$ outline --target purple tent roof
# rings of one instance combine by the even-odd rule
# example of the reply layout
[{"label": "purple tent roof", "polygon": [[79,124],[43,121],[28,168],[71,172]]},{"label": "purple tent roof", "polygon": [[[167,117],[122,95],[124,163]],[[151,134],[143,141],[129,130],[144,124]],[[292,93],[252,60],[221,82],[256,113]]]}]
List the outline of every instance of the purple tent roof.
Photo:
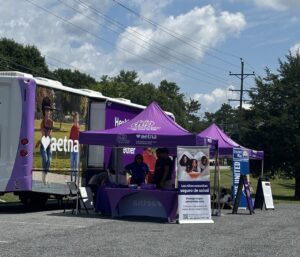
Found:
[{"label": "purple tent roof", "polygon": [[145,110],[126,123],[118,127],[110,129],[98,131],[91,131],[81,132],[80,135],[79,142],[85,144],[97,145],[114,146],[134,146],[149,147],[154,146],[175,147],[178,145],[196,145],[196,135],[193,134],[184,129],[163,112],[163,111],[156,102],[152,102]]},{"label": "purple tent roof", "polygon": [[264,152],[262,151],[258,151],[249,149],[240,145],[234,141],[227,135],[214,123],[200,133],[199,132],[198,136],[203,137],[210,137],[214,139],[218,140],[219,155],[225,157],[232,157],[232,149],[235,148],[241,148],[246,149],[249,151],[249,155],[251,159],[259,159],[259,160],[264,158]]}]

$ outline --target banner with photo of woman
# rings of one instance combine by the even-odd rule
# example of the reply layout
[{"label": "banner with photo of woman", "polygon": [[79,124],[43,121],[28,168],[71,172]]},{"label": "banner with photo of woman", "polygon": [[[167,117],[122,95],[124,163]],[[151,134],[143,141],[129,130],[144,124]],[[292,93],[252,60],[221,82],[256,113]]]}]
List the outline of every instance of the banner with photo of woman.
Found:
[{"label": "banner with photo of woman", "polygon": [[177,147],[177,162],[178,186],[179,194],[178,198],[179,214],[179,223],[213,223],[211,216],[211,208],[210,185],[209,151],[209,147]]}]

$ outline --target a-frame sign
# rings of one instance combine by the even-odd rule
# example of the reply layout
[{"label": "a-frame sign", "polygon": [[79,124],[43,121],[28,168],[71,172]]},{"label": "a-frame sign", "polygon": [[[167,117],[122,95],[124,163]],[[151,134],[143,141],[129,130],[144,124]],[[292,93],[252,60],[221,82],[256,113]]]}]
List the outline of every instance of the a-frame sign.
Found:
[{"label": "a-frame sign", "polygon": [[266,210],[269,209],[274,209],[273,197],[272,196],[271,186],[270,182],[268,178],[264,178],[260,177],[258,181],[256,193],[254,208],[257,209],[261,209],[262,211],[264,204]]},{"label": "a-frame sign", "polygon": [[237,214],[238,208],[242,193],[244,191],[247,201],[247,205],[251,215],[252,213],[253,215],[254,211],[253,203],[252,201],[250,189],[247,177],[246,175],[241,175],[240,178],[237,193],[235,198],[234,205],[233,209],[232,214]]}]

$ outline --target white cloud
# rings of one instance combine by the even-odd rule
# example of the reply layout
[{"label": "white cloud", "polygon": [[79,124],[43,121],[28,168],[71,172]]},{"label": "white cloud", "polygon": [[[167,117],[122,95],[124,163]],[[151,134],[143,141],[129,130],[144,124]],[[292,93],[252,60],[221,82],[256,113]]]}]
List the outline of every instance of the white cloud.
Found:
[{"label": "white cloud", "polygon": [[[150,1],[134,0],[144,16],[151,12],[151,4],[153,13],[159,13],[159,23],[170,31],[185,35],[200,43],[197,48],[193,48],[160,31],[142,23],[136,23],[137,20],[133,21],[137,25],[129,27],[118,37],[116,44],[141,57],[132,56],[121,51],[112,46],[103,45],[102,41],[86,32],[77,29],[73,26],[34,6],[25,1],[11,0],[1,2],[0,13],[0,36],[14,39],[17,43],[36,45],[53,69],[60,67],[73,68],[64,64],[69,64],[83,72],[86,72],[97,78],[104,74],[111,76],[118,74],[120,69],[137,70],[143,82],[154,82],[157,86],[162,79],[174,81],[183,81],[183,76],[172,70],[179,69],[169,64],[169,56],[173,51],[180,52],[185,55],[194,57],[194,61],[200,61],[208,48],[199,45],[204,44],[213,47],[230,37],[238,35],[244,28],[246,24],[244,16],[240,13],[218,12],[210,5],[201,8],[197,7],[182,15],[165,17],[162,10],[171,4],[172,0],[162,1],[158,0]],[[53,13],[92,33],[102,37],[103,28],[101,23],[95,23],[59,2],[48,0],[32,1]],[[86,5],[92,6],[104,13],[114,4],[111,0],[88,0],[82,1]],[[77,1],[65,0],[65,2],[89,17],[101,20],[96,14]],[[136,33],[134,37],[129,34],[130,29],[135,29],[149,40],[153,39],[169,49],[161,48],[156,44],[149,45],[138,39]],[[185,62],[191,62],[192,58],[184,58],[180,55],[176,55]],[[151,51],[158,51],[165,54],[159,58]],[[156,64],[150,64],[141,58],[151,59]],[[163,68],[160,64],[167,66],[169,70]],[[53,57],[59,61],[51,59]],[[139,46],[139,42],[143,47]]]},{"label": "white cloud", "polygon": [[[121,34],[117,45],[122,49],[129,49],[134,55],[122,52],[119,53],[123,61],[138,62],[145,62],[145,60],[141,60],[140,55],[144,58],[152,60],[154,62],[166,63],[170,62],[170,54],[177,57],[176,61],[178,62],[178,58],[185,59],[183,62],[193,62],[201,60],[208,48],[213,47],[223,41],[228,37],[237,35],[245,28],[246,22],[242,13],[236,13],[222,12],[218,14],[212,6],[208,5],[201,8],[197,7],[186,13],[176,16],[170,16],[165,18],[160,24],[164,29],[170,31],[166,33],[161,30],[150,28],[143,25],[133,27],[129,27]],[[181,41],[183,40],[178,40],[178,35],[182,35],[194,41],[183,39],[189,42],[189,46]],[[151,40],[159,43],[155,48],[147,42]],[[132,31],[136,31],[140,36],[132,35]],[[181,55],[175,54],[180,51]],[[182,58],[182,55],[187,56]]]},{"label": "white cloud", "polygon": [[154,15],[156,18],[161,15],[161,11],[168,5],[172,3],[173,0],[134,0],[130,1],[130,3],[136,6],[140,9],[139,13],[144,17],[151,20]]},{"label": "white cloud", "polygon": [[[215,112],[221,108],[222,104],[227,103],[225,104],[229,104],[234,108],[239,108],[239,102],[237,101],[232,102],[228,102],[229,99],[233,99],[238,100],[239,98],[239,93],[236,91],[231,91],[235,89],[236,88],[232,85],[229,86],[225,88],[216,88],[210,92],[208,93],[197,93],[192,96],[192,99],[198,100],[201,104],[201,108],[200,112],[202,113],[207,112]],[[248,103],[243,103],[242,105],[244,109],[250,109],[251,105]]]},{"label": "white cloud", "polygon": [[173,81],[177,81],[182,79],[182,77],[180,74],[173,72],[165,72],[164,70],[160,69],[156,69],[148,72],[146,72],[142,70],[137,71],[139,76],[139,77],[143,83],[148,83],[150,82],[158,86],[161,81],[164,80]]},{"label": "white cloud", "polygon": [[218,110],[221,106],[223,103],[227,103],[229,98],[230,99],[238,99],[238,94],[233,91],[228,90],[230,89],[234,89],[234,86],[231,85],[226,88],[215,88],[212,92],[203,94],[204,93],[196,93],[192,98],[199,101],[201,104],[201,112],[214,112]]},{"label": "white cloud", "polygon": [[296,55],[297,51],[300,56],[300,42],[291,47],[290,52],[291,50],[292,55]]},{"label": "white cloud", "polygon": [[259,7],[271,9],[281,11],[288,10],[286,9],[299,8],[300,6],[300,1],[298,0],[254,0],[254,3]]},{"label": "white cloud", "polygon": [[[35,45],[52,65],[53,70],[58,67],[71,68],[62,64],[67,63],[84,72],[88,72],[98,75],[98,79],[103,74],[110,74],[115,71],[116,66],[113,60],[114,55],[109,53],[104,53],[96,38],[85,32],[77,29],[71,25],[36,7],[24,1],[13,0],[1,2],[0,15],[0,24],[1,22],[0,33],[1,37],[5,37],[13,39],[18,43]],[[34,2],[55,14],[90,32],[95,33],[101,29],[101,25],[92,22],[86,17],[82,16],[65,6],[60,4],[54,3],[50,0],[44,0]],[[112,1],[106,0],[101,2],[101,6],[98,0],[83,1],[87,5],[93,5],[95,8],[103,10],[108,9]],[[93,14],[81,5],[72,3],[73,7],[86,15],[93,16]],[[48,56],[61,61],[61,63],[47,57]],[[69,6],[71,1],[66,1]],[[19,8],[11,8],[13,5]]]}]

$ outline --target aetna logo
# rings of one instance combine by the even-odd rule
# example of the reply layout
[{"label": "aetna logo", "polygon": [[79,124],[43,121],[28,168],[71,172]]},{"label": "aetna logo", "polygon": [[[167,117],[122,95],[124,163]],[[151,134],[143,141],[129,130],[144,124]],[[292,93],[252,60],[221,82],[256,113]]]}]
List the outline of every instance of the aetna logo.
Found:
[{"label": "aetna logo", "polygon": [[130,120],[125,118],[125,120],[121,120],[119,117],[115,117],[114,121],[115,127],[117,127],[129,121]]},{"label": "aetna logo", "polygon": [[73,140],[75,141],[66,138],[66,135],[64,139],[61,138],[57,139],[53,137],[52,138],[43,136],[41,140],[42,146],[43,144],[44,149],[46,149],[50,146],[51,147],[51,151],[66,152],[78,152],[79,146],[79,141],[77,140]]}]

